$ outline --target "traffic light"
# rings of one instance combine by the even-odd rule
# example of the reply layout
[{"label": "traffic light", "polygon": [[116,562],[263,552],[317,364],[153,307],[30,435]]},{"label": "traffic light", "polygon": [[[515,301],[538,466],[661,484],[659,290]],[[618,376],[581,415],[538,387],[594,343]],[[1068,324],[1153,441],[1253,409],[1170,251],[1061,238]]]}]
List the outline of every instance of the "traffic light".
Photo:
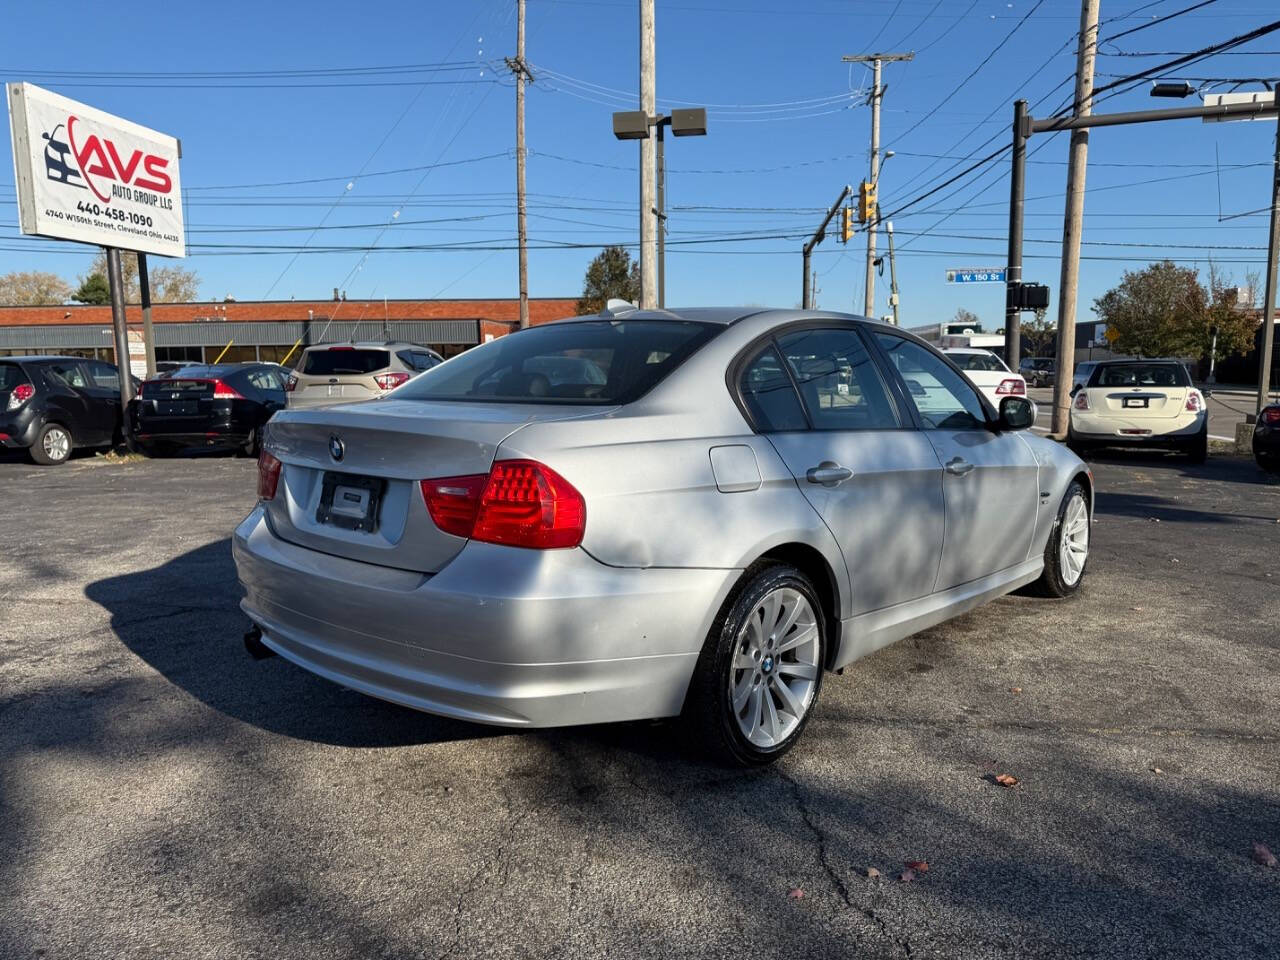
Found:
[{"label": "traffic light", "polygon": [[859,207],[858,218],[860,223],[866,223],[876,218],[877,197],[875,184],[864,181],[860,184],[859,195]]},{"label": "traffic light", "polygon": [[852,209],[847,206],[841,209],[841,217],[840,242],[845,243],[852,239],[854,232]]}]

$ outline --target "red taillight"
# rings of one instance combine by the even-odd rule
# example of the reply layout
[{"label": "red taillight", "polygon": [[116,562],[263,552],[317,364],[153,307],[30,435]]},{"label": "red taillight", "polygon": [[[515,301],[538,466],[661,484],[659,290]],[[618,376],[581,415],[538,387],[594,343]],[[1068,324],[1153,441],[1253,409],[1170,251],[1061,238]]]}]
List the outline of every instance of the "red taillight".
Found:
[{"label": "red taillight", "polygon": [[294,374],[290,374],[285,382],[285,389],[288,393],[294,391],[298,382],[298,377]]},{"label": "red taillight", "polygon": [[34,396],[35,390],[33,385],[29,383],[22,383],[15,386],[11,392],[7,404],[7,410],[14,410],[19,408]]},{"label": "red taillight", "polygon": [[1090,408],[1087,392],[1082,388],[1076,395],[1073,405],[1076,410],[1089,410]]},{"label": "red taillight", "polygon": [[1196,390],[1193,389],[1188,392],[1185,405],[1185,409],[1190,412],[1199,412],[1204,406],[1201,394]]},{"label": "red taillight", "polygon": [[1268,407],[1261,412],[1260,417],[1263,422],[1270,424],[1280,424],[1280,407]]},{"label": "red taillight", "polygon": [[997,395],[1025,395],[1026,392],[1025,383],[1022,379],[1016,378],[1010,378],[1002,381],[995,391]]},{"label": "red taillight", "polygon": [[261,500],[271,500],[275,497],[282,466],[281,461],[275,457],[264,448],[260,453],[258,464],[258,495]]},{"label": "red taillight", "polygon": [[444,532],[485,542],[539,549],[574,547],[581,543],[585,528],[586,507],[583,497],[568,481],[546,466],[530,460],[496,461],[489,474],[426,480],[421,482],[423,497],[434,522]]},{"label": "red taillight", "polygon": [[384,390],[391,390],[401,385],[410,379],[410,374],[406,372],[393,372],[377,375],[374,378],[379,387]]},{"label": "red taillight", "polygon": [[227,385],[222,380],[214,379],[212,383],[214,399],[243,399],[242,395],[233,388]]}]

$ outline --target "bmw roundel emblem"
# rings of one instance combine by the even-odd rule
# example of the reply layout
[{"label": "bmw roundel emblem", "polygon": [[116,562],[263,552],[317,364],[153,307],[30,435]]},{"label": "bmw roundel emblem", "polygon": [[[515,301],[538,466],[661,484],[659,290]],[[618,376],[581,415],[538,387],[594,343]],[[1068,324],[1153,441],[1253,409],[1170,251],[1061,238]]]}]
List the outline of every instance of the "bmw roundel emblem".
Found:
[{"label": "bmw roundel emblem", "polygon": [[340,462],[344,458],[345,448],[343,441],[336,435],[329,436],[329,451],[332,458],[335,462]]}]

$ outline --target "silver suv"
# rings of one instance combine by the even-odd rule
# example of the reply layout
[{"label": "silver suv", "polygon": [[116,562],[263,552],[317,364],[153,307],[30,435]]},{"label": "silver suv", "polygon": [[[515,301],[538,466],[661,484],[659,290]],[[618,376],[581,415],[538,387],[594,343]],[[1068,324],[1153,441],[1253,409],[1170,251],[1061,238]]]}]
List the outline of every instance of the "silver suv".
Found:
[{"label": "silver suv", "polygon": [[401,385],[418,374],[443,362],[441,355],[426,347],[414,343],[392,341],[360,342],[318,345],[305,348],[286,384],[287,407],[292,408],[311,408],[375,398]]}]

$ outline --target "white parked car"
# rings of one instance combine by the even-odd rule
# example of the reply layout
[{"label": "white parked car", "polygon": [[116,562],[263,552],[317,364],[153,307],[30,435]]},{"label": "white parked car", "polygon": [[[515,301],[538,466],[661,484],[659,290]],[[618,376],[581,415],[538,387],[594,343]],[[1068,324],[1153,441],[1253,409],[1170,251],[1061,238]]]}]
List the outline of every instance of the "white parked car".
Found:
[{"label": "white parked car", "polygon": [[998,411],[1001,400],[1008,396],[1026,396],[1026,382],[1022,376],[1009,370],[1004,361],[989,350],[977,348],[948,348],[943,351],[965,374],[968,378],[991,402]]},{"label": "white parked car", "polygon": [[1204,395],[1194,387],[1184,364],[1175,360],[1117,360],[1098,362],[1086,383],[1073,388],[1069,427],[1069,442],[1077,452],[1100,446],[1148,446],[1179,450],[1196,462],[1203,462],[1207,457],[1208,419]]}]

